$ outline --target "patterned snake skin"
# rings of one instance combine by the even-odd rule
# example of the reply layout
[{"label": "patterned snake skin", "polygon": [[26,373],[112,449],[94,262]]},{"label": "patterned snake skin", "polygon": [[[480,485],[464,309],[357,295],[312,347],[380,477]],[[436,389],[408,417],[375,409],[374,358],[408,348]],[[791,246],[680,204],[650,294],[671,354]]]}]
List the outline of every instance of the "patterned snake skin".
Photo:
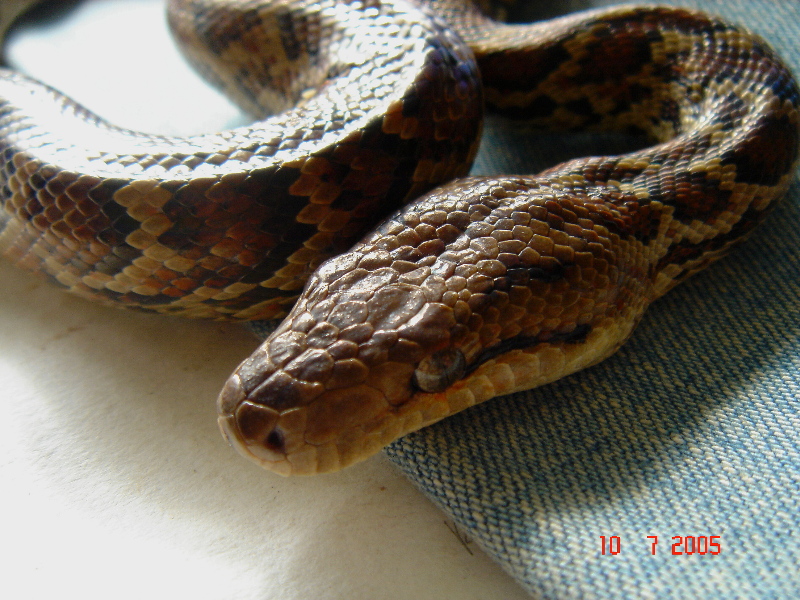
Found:
[{"label": "patterned snake skin", "polygon": [[353,3],[304,1],[290,4],[220,0],[180,0],[170,3],[170,24],[191,62],[261,122],[240,129],[180,139],[136,133],[112,126],[60,95],[19,74],[5,71],[0,79],[0,166],[4,210],[0,249],[20,266],[45,272],[70,291],[97,301],[195,317],[235,319],[270,319],[284,316],[312,271],[327,257],[347,250],[383,216],[436,185],[467,173],[476,149],[481,126],[480,83],[468,48],[441,24],[405,2]]},{"label": "patterned snake skin", "polygon": [[[745,30],[696,12],[662,7],[618,7],[526,26],[499,25],[462,0],[433,0],[423,9],[397,1],[309,2],[174,0],[169,20],[191,61],[261,121],[247,128],[178,140],[114,128],[46,87],[12,71],[0,71],[0,251],[21,266],[46,273],[71,291],[95,300],[191,316],[238,319],[280,317],[290,308],[307,278],[307,286],[283,323],[231,377],[219,397],[220,429],[241,453],[282,475],[332,471],[366,458],[396,438],[491,397],[544,384],[604,359],[625,342],[651,301],[723,255],[758,224],[791,182],[798,155],[800,92],[788,71],[765,43]],[[390,210],[467,171],[479,138],[483,97],[499,112],[547,128],[627,131],[647,135],[656,145],[627,155],[573,160],[536,176],[457,179],[395,212],[350,251],[341,253]],[[468,47],[427,9],[442,15]]]}]

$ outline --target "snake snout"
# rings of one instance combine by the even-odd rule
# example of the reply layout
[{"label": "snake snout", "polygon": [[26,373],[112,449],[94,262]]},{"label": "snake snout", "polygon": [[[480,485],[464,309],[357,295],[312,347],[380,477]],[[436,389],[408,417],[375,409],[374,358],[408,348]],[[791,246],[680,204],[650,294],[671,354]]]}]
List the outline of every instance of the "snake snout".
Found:
[{"label": "snake snout", "polygon": [[287,474],[291,471],[287,458],[289,448],[294,445],[291,440],[295,438],[286,423],[292,421],[292,409],[282,412],[257,400],[252,392],[247,392],[238,371],[232,375],[226,383],[218,399],[219,416],[218,421],[221,432],[228,442],[241,454],[278,473]]}]

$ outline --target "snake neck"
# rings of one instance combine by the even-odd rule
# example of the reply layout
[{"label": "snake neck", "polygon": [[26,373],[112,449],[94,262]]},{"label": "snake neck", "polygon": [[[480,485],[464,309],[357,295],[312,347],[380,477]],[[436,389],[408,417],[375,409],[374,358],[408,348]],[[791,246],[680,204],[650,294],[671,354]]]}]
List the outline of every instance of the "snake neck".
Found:
[{"label": "snake neck", "polygon": [[[695,11],[669,8],[624,6],[568,16],[532,26],[492,24],[491,28],[469,26],[477,17],[446,13],[456,28],[473,46],[485,82],[487,103],[498,112],[550,130],[616,131],[644,136],[656,145],[633,154],[574,160],[542,174],[550,180],[586,198],[602,198],[624,214],[626,233],[636,240],[649,240],[647,252],[655,280],[652,293],[655,298],[722,256],[759,224],[792,182],[797,162],[800,94],[791,73],[765,42],[745,29]],[[524,43],[526,34],[539,38],[534,49]]]}]

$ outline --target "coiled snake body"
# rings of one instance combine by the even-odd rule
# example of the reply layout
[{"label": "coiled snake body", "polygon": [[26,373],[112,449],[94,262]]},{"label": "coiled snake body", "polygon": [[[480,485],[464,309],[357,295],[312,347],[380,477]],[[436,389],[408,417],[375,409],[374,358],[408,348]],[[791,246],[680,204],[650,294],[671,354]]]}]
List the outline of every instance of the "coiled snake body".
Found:
[{"label": "coiled snake body", "polygon": [[[10,71],[0,72],[0,251],[22,266],[46,273],[68,289],[91,299],[190,316],[239,319],[280,317],[289,309],[307,278],[308,284],[282,324],[231,377],[219,397],[220,428],[241,453],[282,474],[332,471],[364,458],[398,437],[491,397],[541,385],[604,359],[623,343],[653,300],[726,253],[758,223],[791,182],[798,152],[800,94],[789,72],[762,40],[740,28],[696,12],[662,7],[617,7],[528,26],[501,25],[463,1],[432,1],[423,9],[400,0],[347,2],[175,1],[170,8],[171,22],[191,61],[262,121],[247,128],[179,140],[114,128],[43,85]],[[393,213],[351,250],[343,252],[380,217],[441,183],[467,174],[480,135],[482,90],[470,49],[476,54],[488,104],[501,112],[549,128],[636,131],[652,137],[654,146],[622,156],[579,158],[534,176],[456,179]],[[432,7],[469,45],[428,12]]]}]

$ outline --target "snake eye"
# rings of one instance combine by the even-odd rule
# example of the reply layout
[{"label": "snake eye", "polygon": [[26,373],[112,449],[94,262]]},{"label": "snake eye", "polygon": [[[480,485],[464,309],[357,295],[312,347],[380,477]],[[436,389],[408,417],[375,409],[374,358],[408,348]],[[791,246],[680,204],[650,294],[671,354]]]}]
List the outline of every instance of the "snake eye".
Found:
[{"label": "snake eye", "polygon": [[421,361],[413,374],[413,382],[419,389],[425,392],[440,392],[446,389],[455,382],[462,378],[466,371],[466,360],[463,353],[458,348],[447,348],[432,354]]}]

